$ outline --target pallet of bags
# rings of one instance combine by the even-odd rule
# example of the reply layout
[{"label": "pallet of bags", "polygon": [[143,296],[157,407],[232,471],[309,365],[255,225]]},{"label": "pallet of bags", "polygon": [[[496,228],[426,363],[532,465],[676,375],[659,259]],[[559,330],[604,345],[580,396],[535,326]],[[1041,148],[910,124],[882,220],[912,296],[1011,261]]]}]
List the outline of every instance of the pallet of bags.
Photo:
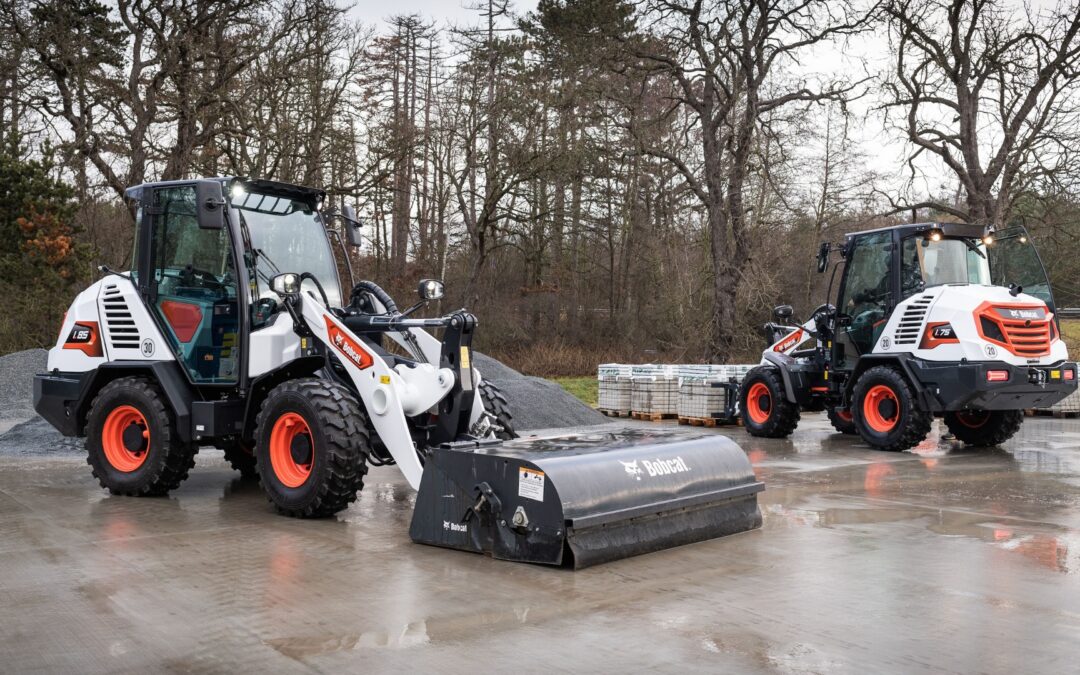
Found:
[{"label": "pallet of bags", "polygon": [[631,392],[632,388],[631,375],[632,366],[625,364],[601,364],[598,368],[598,410],[607,416],[629,416],[631,409]]}]

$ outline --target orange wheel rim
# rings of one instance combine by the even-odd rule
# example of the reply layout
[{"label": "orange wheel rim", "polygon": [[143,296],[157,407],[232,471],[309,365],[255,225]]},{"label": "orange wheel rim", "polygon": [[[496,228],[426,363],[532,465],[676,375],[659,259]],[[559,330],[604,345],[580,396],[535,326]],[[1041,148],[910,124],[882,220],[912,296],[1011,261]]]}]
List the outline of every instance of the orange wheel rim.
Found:
[{"label": "orange wheel rim", "polygon": [[968,411],[970,412],[960,412],[956,413],[955,417],[963,426],[974,429],[982,427],[989,421],[990,413],[986,411],[978,412]]},{"label": "orange wheel rim", "polygon": [[845,422],[849,422],[849,423],[853,421],[853,414],[849,411],[834,410],[834,414],[835,414],[837,418]]},{"label": "orange wheel rim", "polygon": [[771,393],[767,385],[761,382],[757,382],[751,385],[747,395],[747,414],[754,423],[761,424],[766,423],[770,416],[772,406]]},{"label": "orange wheel rim", "polygon": [[303,417],[297,413],[289,412],[278,418],[271,431],[270,440],[270,459],[274,474],[284,486],[294,488],[302,485],[310,478],[314,457],[314,444],[310,429]]},{"label": "orange wheel rim", "polygon": [[865,395],[862,408],[864,420],[873,431],[880,433],[887,433],[893,430],[899,422],[900,406],[898,399],[894,391],[888,385],[874,385]]},{"label": "orange wheel rim", "polygon": [[104,423],[101,440],[106,460],[116,470],[127,473],[137,470],[146,460],[150,446],[150,431],[144,415],[135,407],[128,405],[123,405],[111,410]]}]

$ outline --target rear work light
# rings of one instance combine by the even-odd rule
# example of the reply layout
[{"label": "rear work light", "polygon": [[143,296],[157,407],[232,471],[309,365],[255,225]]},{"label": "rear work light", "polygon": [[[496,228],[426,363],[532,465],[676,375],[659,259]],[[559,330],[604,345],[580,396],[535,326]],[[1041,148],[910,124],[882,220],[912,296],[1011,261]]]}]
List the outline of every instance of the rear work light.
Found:
[{"label": "rear work light", "polygon": [[988,370],[986,373],[986,380],[989,382],[1003,382],[1009,380],[1009,371],[1005,370]]}]

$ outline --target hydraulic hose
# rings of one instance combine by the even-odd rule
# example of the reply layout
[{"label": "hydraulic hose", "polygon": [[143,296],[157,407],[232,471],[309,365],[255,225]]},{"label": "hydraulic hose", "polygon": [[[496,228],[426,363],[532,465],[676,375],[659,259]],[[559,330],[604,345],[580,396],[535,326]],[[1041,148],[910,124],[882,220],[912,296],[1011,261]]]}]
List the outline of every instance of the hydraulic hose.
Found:
[{"label": "hydraulic hose", "polygon": [[299,275],[302,280],[307,279],[311,280],[317,288],[320,294],[325,307],[330,308],[330,304],[328,300],[328,297],[323,287],[315,275],[309,272],[305,272]]},{"label": "hydraulic hose", "polygon": [[379,300],[384,306],[389,314],[394,315],[399,314],[398,307],[391,297],[380,286],[373,282],[368,280],[361,280],[354,285],[350,295],[350,304],[355,304],[358,294],[365,291],[369,293]]}]

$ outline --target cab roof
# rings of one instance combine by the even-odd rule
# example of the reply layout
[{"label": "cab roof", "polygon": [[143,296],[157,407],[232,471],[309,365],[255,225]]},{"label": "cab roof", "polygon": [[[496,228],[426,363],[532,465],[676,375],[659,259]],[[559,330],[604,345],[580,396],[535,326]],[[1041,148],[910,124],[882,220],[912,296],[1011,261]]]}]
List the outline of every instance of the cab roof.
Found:
[{"label": "cab roof", "polygon": [[941,230],[945,237],[981,238],[989,232],[989,228],[979,225],[963,223],[939,222],[925,222],[897,225],[849,233],[845,235],[848,240],[866,235],[888,232],[898,231],[901,239],[913,235],[922,234],[931,230]]},{"label": "cab roof", "polygon": [[164,187],[188,185],[199,180],[208,180],[220,182],[226,192],[235,183],[242,183],[249,192],[267,193],[285,196],[297,200],[314,203],[325,200],[326,194],[324,190],[305,186],[269,180],[240,177],[212,177],[208,178],[150,182],[130,187],[125,190],[125,199],[137,200],[141,198],[144,189],[154,189]]}]

